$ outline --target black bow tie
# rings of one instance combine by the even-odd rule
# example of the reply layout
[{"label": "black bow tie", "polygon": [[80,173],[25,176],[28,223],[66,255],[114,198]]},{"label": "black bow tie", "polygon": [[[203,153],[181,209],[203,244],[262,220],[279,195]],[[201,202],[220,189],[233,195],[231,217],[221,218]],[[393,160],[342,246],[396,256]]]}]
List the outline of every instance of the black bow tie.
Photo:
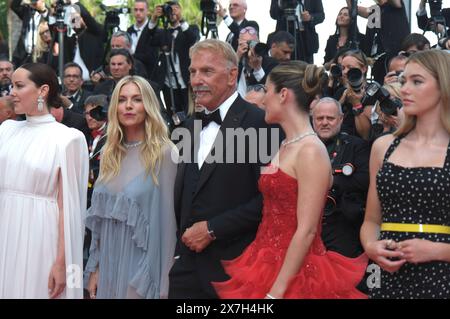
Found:
[{"label": "black bow tie", "polygon": [[177,30],[179,32],[183,31],[181,30],[181,26],[179,26],[175,28],[169,28],[169,31],[172,33],[176,32],[174,31]]},{"label": "black bow tie", "polygon": [[204,112],[196,112],[196,119],[198,119],[202,120],[202,128],[206,127],[209,123],[214,122],[215,122],[219,125],[223,124],[222,123],[222,120],[220,114],[220,113],[218,110],[211,113],[207,114]]},{"label": "black bow tie", "polygon": [[131,35],[136,34],[137,35],[139,31],[140,30],[136,30],[133,26],[128,33]]}]

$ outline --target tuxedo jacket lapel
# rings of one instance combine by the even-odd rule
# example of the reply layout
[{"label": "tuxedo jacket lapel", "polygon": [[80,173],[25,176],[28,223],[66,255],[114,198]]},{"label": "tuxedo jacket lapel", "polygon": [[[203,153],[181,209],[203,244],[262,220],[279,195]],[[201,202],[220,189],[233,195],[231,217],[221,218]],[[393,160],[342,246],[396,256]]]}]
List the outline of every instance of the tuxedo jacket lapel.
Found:
[{"label": "tuxedo jacket lapel", "polygon": [[[232,141],[230,140],[226,140],[226,145],[222,145],[225,140],[226,133],[226,129],[235,129],[241,126],[241,123],[246,113],[245,107],[242,103],[242,99],[238,96],[238,97],[228,111],[224,120],[220,128],[220,134],[216,138],[213,145],[212,150],[214,150],[215,154],[214,156],[210,153],[203,164],[200,173],[200,178],[194,196],[195,197],[209,178],[217,166],[217,161],[212,161],[212,157],[220,160],[224,162],[227,160],[224,157],[225,151],[229,146]],[[222,141],[218,140],[222,138]]]},{"label": "tuxedo jacket lapel", "polygon": [[[186,167],[188,163],[186,160],[194,162],[194,165],[198,165],[193,161],[196,156],[195,153],[198,149],[198,146],[196,150],[194,147],[196,143],[193,140],[190,144],[191,157],[188,160],[185,156],[187,155],[180,156],[185,160],[181,160],[177,168],[177,172],[175,181],[174,190],[175,210],[176,212],[180,210],[180,203],[182,196],[184,181]],[[193,139],[199,138],[195,136],[194,125],[194,120],[191,120],[187,126],[190,134],[189,136],[195,138]]]}]

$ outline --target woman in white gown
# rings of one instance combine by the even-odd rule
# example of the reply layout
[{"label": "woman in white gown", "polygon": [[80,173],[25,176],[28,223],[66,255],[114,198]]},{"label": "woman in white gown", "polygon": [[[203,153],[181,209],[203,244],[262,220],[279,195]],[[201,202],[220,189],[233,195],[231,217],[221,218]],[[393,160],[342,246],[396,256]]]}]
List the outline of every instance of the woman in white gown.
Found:
[{"label": "woman in white gown", "polygon": [[86,204],[86,196],[88,172],[88,155],[86,143],[82,133],[58,123],[49,112],[49,106],[60,106],[58,81],[55,72],[47,65],[37,63],[23,65],[15,71],[12,77],[13,84],[12,97],[16,114],[26,114],[26,121],[6,121],[0,125],[0,298],[82,298],[82,268],[83,220]]},{"label": "woman in white gown", "polygon": [[112,95],[108,113],[107,139],[102,152],[99,177],[95,184],[90,207],[87,214],[86,225],[92,232],[92,239],[89,259],[86,268],[87,288],[92,298],[112,299],[119,298],[144,298],[151,299],[168,298],[168,273],[172,264],[176,238],[176,227],[173,196],[176,171],[176,164],[171,157],[176,155],[175,148],[168,136],[168,130],[160,114],[158,100],[149,83],[139,76],[127,76],[118,82]]}]

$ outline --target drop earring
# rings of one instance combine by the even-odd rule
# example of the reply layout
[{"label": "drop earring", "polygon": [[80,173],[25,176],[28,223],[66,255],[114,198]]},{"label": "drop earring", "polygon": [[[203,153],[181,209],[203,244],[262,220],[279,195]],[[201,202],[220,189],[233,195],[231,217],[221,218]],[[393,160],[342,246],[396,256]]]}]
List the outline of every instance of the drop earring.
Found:
[{"label": "drop earring", "polygon": [[39,112],[42,112],[44,108],[44,101],[42,96],[39,96],[37,100],[37,108]]}]

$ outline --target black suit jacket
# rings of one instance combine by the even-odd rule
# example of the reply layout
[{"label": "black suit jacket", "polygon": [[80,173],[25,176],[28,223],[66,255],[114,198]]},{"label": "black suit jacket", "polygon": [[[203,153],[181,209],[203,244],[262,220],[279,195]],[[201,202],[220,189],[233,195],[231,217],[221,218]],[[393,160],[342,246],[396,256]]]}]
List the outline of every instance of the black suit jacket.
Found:
[{"label": "black suit jacket", "polygon": [[[16,47],[13,53],[13,63],[15,64],[16,68],[26,62],[33,62],[29,58],[25,46],[25,38],[28,32],[31,18],[35,11],[34,9],[27,5],[22,5],[22,0],[12,0],[10,7],[22,21],[22,27],[19,39]],[[37,30],[38,25],[34,26]]]},{"label": "black suit jacket", "polygon": [[[152,78],[157,65],[159,52],[159,47],[152,45],[155,34],[156,29],[150,30],[148,27],[148,21],[143,28],[136,47],[134,54],[134,58],[140,60],[145,66],[146,71],[148,80]],[[126,31],[131,35],[134,31],[134,26],[130,26]]]},{"label": "black suit jacket", "polygon": [[335,210],[327,209],[324,214],[322,228],[322,238],[327,249],[335,251],[348,257],[358,257],[363,251],[359,238],[359,233],[364,217],[364,210],[367,194],[369,182],[369,163],[370,147],[369,143],[357,137],[343,133],[338,134],[339,146],[336,146],[336,140],[327,147],[331,159],[334,158],[333,163],[333,169],[341,169],[343,164],[350,163],[356,168],[352,175],[348,176],[341,174],[334,174],[333,181],[333,185],[331,194],[336,200],[337,204]]},{"label": "black suit jacket", "polygon": [[84,112],[84,103],[87,97],[88,97],[93,94],[92,93],[92,92],[85,90],[81,88],[77,93],[69,98],[69,100],[73,103],[73,107],[70,110],[79,114],[83,114]]},{"label": "black suit jacket", "polygon": [[[302,33],[302,40],[308,43],[305,48],[306,55],[312,55],[318,51],[319,45],[318,35],[315,29],[315,25],[319,24],[323,22],[325,18],[324,10],[323,9],[322,0],[302,0],[303,6],[305,11],[309,11],[310,15],[312,16],[312,20],[308,22],[303,22],[304,29],[306,29]],[[286,31],[287,29],[286,21],[284,17],[284,13],[282,9],[280,9],[278,4],[278,0],[271,0],[270,16],[277,21],[276,28],[276,32],[283,30]]]},{"label": "black suit jacket", "polygon": [[75,128],[82,132],[87,140],[90,134],[90,131],[87,125],[87,123],[84,116],[80,114],[69,109],[64,108],[64,114],[61,123],[67,126],[68,127]]},{"label": "black suit jacket", "polygon": [[[228,27],[230,31],[230,33],[227,37],[227,42],[230,43],[234,50],[237,51],[240,32],[240,31],[246,27],[252,27],[256,29],[259,33],[259,26],[257,22],[256,21],[244,19],[239,26],[236,22],[234,22],[229,26]],[[231,43],[229,40],[230,36],[231,38]],[[232,38],[231,34],[233,34]]]},{"label": "black suit jacket", "polygon": [[[256,164],[247,162],[242,164],[228,163],[204,163],[200,171],[200,177],[196,189],[185,187],[184,180],[188,165],[198,165],[181,162],[178,167],[174,193],[175,211],[178,223],[178,239],[175,254],[182,257],[176,260],[173,270],[178,271],[183,268],[183,261],[187,258],[195,263],[203,289],[214,295],[214,291],[209,282],[214,281],[221,281],[227,278],[224,272],[220,261],[232,259],[241,254],[254,238],[261,218],[262,202],[262,196],[257,187],[260,174],[260,169],[263,164],[258,156]],[[240,128],[269,128],[264,119],[264,111],[238,97],[229,110],[221,126],[220,130],[225,138],[227,128],[235,129]],[[180,238],[186,229],[198,221],[208,221],[217,238],[200,253],[193,252],[182,243]],[[216,148],[216,154],[228,154],[232,152],[237,155],[236,145],[225,139],[223,146],[215,141]],[[182,210],[182,202],[184,195],[188,196],[192,193],[192,202],[187,209]],[[191,119],[186,126],[194,137],[194,121]],[[193,153],[197,152],[191,140],[191,147]],[[249,153],[249,148],[247,144],[244,152]]]}]

